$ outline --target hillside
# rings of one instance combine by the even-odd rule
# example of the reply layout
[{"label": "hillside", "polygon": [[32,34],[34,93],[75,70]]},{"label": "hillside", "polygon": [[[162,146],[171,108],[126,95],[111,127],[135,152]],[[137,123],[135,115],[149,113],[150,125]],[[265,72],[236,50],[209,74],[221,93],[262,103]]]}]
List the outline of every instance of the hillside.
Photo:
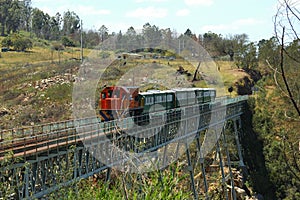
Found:
[{"label": "hillside", "polygon": [[[6,129],[64,120],[72,118],[71,108],[72,104],[72,86],[74,82],[81,64],[79,59],[74,59],[80,57],[80,50],[77,48],[67,48],[63,51],[57,52],[52,50],[48,47],[33,47],[30,51],[24,52],[9,51],[1,53],[0,64],[1,81],[0,94],[0,100],[1,104],[0,113],[1,123],[0,125],[1,129]],[[200,78],[194,82],[189,81],[192,78],[185,75],[176,75],[176,71],[181,65],[193,75],[195,69],[180,60],[169,61],[165,59],[154,59],[153,58],[134,61],[144,65],[156,63],[160,66],[168,66],[166,67],[153,67],[152,71],[148,68],[144,68],[145,71],[138,70],[142,78],[149,73],[148,82],[153,82],[144,87],[155,87],[155,82],[171,87],[170,81],[174,81],[174,85],[178,86],[178,81],[182,79],[188,85],[181,85],[190,87],[193,85],[197,87],[207,87],[207,82]],[[243,70],[237,69],[233,62],[224,61],[215,62],[219,68],[224,84],[226,95],[229,95],[227,88],[231,86],[238,85],[244,78],[250,76]],[[123,70],[128,70],[136,67],[136,64],[132,64],[128,62],[125,69],[123,66],[120,71],[112,66],[107,71],[106,84],[114,84]],[[88,56],[91,50],[84,48],[84,55]],[[165,81],[165,76],[169,76],[167,84],[161,81]],[[135,72],[136,82],[138,78],[137,72]],[[235,90],[232,94],[237,94]]]}]

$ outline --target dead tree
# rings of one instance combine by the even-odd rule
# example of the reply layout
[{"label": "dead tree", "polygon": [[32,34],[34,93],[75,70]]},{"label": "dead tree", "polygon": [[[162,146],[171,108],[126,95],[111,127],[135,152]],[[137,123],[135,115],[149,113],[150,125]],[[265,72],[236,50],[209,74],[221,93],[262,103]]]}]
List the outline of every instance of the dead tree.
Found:
[{"label": "dead tree", "polygon": [[196,81],[198,79],[196,78],[201,64],[201,62],[199,62],[196,70],[194,74],[194,76],[192,82]]}]

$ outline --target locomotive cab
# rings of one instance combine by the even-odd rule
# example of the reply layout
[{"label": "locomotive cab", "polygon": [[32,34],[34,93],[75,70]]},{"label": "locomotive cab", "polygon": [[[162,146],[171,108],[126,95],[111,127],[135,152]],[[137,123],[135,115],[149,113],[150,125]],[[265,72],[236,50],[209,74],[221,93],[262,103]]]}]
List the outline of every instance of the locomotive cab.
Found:
[{"label": "locomotive cab", "polygon": [[139,107],[138,99],[137,99],[139,91],[138,87],[128,87],[110,86],[112,87],[107,87],[102,90],[100,95],[99,102],[99,114],[102,122],[103,121],[109,121],[117,118],[118,117],[125,115],[130,112],[130,111]]}]

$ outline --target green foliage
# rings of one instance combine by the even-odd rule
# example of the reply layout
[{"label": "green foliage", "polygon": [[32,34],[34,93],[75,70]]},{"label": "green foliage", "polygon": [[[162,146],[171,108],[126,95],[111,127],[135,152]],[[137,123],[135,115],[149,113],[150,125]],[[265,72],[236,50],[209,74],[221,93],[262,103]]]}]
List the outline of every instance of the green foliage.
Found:
[{"label": "green foliage", "polygon": [[110,52],[106,51],[101,51],[99,54],[100,59],[101,58],[105,58],[104,59],[109,57],[111,54]]},{"label": "green foliage", "polygon": [[192,195],[190,191],[184,191],[181,185],[186,177],[181,175],[180,179],[177,175],[181,167],[175,166],[175,173],[172,173],[171,169],[163,171],[157,171],[141,175],[133,174],[118,174],[121,172],[116,172],[113,182],[104,182],[101,180],[93,184],[90,180],[81,180],[77,182],[70,187],[66,188],[63,188],[57,192],[50,195],[51,199],[56,199],[58,196],[62,199],[69,200],[92,199],[97,199],[101,200],[112,199],[114,200],[125,199],[126,195],[130,199],[138,200],[141,199],[150,200],[154,199],[163,200],[185,200],[190,199]]},{"label": "green foliage", "polygon": [[75,47],[76,46],[75,43],[71,38],[65,36],[63,37],[62,37],[61,41],[64,46],[69,47]]},{"label": "green foliage", "polygon": [[251,43],[244,45],[240,50],[240,52],[235,56],[236,60],[236,65],[239,67],[237,68],[248,69],[252,69],[258,66],[258,61],[256,57],[256,46],[253,44],[255,43]]},{"label": "green foliage", "polygon": [[70,84],[64,83],[62,84],[57,84],[53,86],[46,90],[45,98],[47,98],[53,102],[60,102],[68,100],[71,101],[72,88]]},{"label": "green foliage", "polygon": [[31,49],[32,47],[32,43],[30,39],[28,38],[20,38],[16,39],[13,43],[14,49],[18,51],[25,51],[27,49]]},{"label": "green foliage", "polygon": [[[270,85],[267,87],[266,83],[275,84],[267,80],[263,81],[259,81],[259,87],[261,88],[252,104],[253,118],[249,118],[249,114],[245,121],[247,124],[247,120],[252,119],[253,130],[245,130],[250,138],[243,144],[245,150],[250,149],[247,156],[247,164],[250,168],[250,174],[253,186],[260,192],[271,191],[270,188],[274,188],[274,192],[277,199],[297,199],[296,197],[300,195],[300,169],[299,171],[300,158],[297,147],[299,140],[297,134],[300,131],[295,122],[291,121],[285,116],[286,110],[293,112],[291,108],[290,102],[281,97],[281,95],[277,88],[273,86],[272,90],[263,88],[270,88]],[[257,142],[252,143],[253,140]],[[264,187],[263,191],[260,190]]]},{"label": "green foliage", "polygon": [[[12,194],[17,194],[17,190],[19,186],[20,188],[20,182],[10,180],[13,173],[11,168],[17,163],[21,162],[21,159],[15,157],[12,151],[8,151],[4,156],[3,159],[0,160],[0,175],[1,173],[0,180],[0,195],[1,199],[10,199],[17,198],[16,196],[12,196]],[[22,173],[22,170],[29,164],[26,162],[23,169],[21,167],[17,170],[13,172],[15,173]]]},{"label": "green foliage", "polygon": [[13,34],[8,36],[2,40],[1,45],[7,47],[12,47],[17,51],[25,51],[26,49],[30,49],[34,46],[33,45],[32,41],[28,38],[20,34]]},{"label": "green foliage", "polygon": [[13,43],[10,37],[5,37],[1,42],[1,46],[5,47],[9,47],[8,48],[12,46],[13,44]]}]

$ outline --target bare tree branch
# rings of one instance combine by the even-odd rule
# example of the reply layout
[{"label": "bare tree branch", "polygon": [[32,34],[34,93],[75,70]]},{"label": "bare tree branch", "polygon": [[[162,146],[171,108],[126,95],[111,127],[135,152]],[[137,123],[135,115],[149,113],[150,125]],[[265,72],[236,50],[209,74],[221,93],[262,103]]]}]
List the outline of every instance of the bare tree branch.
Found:
[{"label": "bare tree branch", "polygon": [[299,109],[295,100],[291,91],[285,74],[284,65],[284,41],[285,27],[283,27],[282,37],[281,42],[281,50],[280,54],[281,58],[279,59],[281,59],[280,63],[281,73],[284,83],[286,87],[287,93],[288,91],[289,98],[291,101],[299,116],[300,116],[300,109]]},{"label": "bare tree branch", "polygon": [[290,11],[293,15],[293,16],[297,18],[299,22],[299,20],[300,20],[298,16],[296,15],[295,14],[291,8],[286,0],[285,0],[286,8],[286,13],[288,21],[288,22],[296,38],[299,40],[299,38],[297,34],[297,32],[294,28],[293,23],[291,21],[291,17],[289,15]]},{"label": "bare tree branch", "polygon": [[277,79],[277,74],[283,74],[281,73],[277,70],[277,68],[275,69],[272,67],[268,60],[266,60],[267,63],[270,68],[274,71],[274,75],[273,75],[275,83],[278,87],[279,88],[283,95],[284,96],[289,98],[289,96],[284,90],[279,83]]}]

